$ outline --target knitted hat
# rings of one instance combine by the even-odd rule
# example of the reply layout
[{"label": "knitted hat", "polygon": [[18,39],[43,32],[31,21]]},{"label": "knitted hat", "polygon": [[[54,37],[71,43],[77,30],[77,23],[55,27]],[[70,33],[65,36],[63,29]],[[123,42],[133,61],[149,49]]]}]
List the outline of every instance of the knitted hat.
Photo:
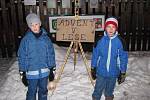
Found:
[{"label": "knitted hat", "polygon": [[118,22],[116,18],[112,17],[108,18],[107,18],[105,22],[105,25],[104,30],[109,24],[113,24],[116,28],[117,30],[118,26]]},{"label": "knitted hat", "polygon": [[39,17],[39,16],[34,13],[31,13],[27,15],[26,19],[28,27],[31,28],[32,23],[37,23],[35,24],[39,23],[41,27],[41,21]]}]

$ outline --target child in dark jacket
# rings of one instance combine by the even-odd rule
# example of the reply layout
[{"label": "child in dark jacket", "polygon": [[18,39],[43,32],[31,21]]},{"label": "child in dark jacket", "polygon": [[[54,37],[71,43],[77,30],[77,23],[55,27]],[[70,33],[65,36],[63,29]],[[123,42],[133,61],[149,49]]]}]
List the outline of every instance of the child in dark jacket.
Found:
[{"label": "child in dark jacket", "polygon": [[47,35],[47,32],[42,28],[41,27],[41,21],[39,17],[36,14],[33,13],[29,14],[28,14],[26,18],[27,24],[29,28],[24,37],[21,41],[18,52],[19,70],[22,80],[23,84],[28,87],[27,95],[26,100],[36,100],[36,94],[38,90],[38,100],[47,100],[47,91],[48,78],[50,82],[54,80],[54,75],[53,70],[54,70],[56,65],[55,62],[55,55],[53,45],[51,41]]},{"label": "child in dark jacket", "polygon": [[113,94],[116,82],[117,78],[118,79],[118,83],[120,84],[125,81],[125,75],[127,68],[128,58],[128,54],[126,50],[125,44],[122,39],[118,36],[118,30],[117,32],[118,26],[118,22],[115,18],[111,17],[109,18],[107,18],[105,22],[105,28],[104,26],[105,31],[104,32],[104,36],[100,39],[95,47],[94,47],[92,56],[91,67],[91,74],[93,79],[96,79],[96,82],[93,94],[92,95],[92,99],[95,100],[100,100],[103,92],[104,90],[105,100],[113,100],[114,96]]}]

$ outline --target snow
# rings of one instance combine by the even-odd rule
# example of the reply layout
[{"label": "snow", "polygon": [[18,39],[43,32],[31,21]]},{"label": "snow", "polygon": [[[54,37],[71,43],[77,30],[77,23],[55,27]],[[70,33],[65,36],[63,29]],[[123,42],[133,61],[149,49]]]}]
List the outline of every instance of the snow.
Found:
[{"label": "snow", "polygon": [[[115,92],[114,93],[115,97],[114,100],[150,100],[150,56],[149,56],[144,52],[140,55],[138,51],[134,53],[130,54],[126,81],[120,85],[116,84]],[[71,53],[63,73],[55,91],[54,90],[54,95],[51,96],[51,91],[48,92],[48,100],[91,100],[91,96],[93,91],[93,86],[92,86],[88,77],[86,69],[80,53],[78,55],[77,63],[74,71],[73,55],[72,51]],[[22,85],[18,71],[18,64],[17,57],[15,61],[12,65],[7,72],[7,73],[3,79],[3,85],[0,86],[0,100],[25,100],[27,88]],[[64,47],[60,47],[56,45],[55,46],[56,59],[57,67],[56,73],[58,73],[58,70],[63,63],[64,63],[64,58],[67,50],[68,49]],[[88,65],[90,65],[91,53],[87,52],[86,51],[86,56],[88,60]],[[102,100],[104,100],[104,96],[102,96]]]}]

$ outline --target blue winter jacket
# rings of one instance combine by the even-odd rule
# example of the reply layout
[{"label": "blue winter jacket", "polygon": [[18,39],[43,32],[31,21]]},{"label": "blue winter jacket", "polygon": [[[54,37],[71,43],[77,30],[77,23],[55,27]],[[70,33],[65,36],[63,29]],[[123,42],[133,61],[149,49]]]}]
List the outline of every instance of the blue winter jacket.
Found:
[{"label": "blue winter jacket", "polygon": [[91,67],[96,67],[96,72],[97,70],[96,74],[101,76],[108,77],[118,77],[118,76],[121,70],[121,72],[126,72],[127,68],[128,58],[128,54],[126,50],[125,49],[125,45],[118,35],[118,33],[117,31],[113,37],[108,37],[107,33],[105,32],[104,31],[104,36],[99,40],[96,47],[94,48],[93,49],[92,59],[91,63]]},{"label": "blue winter jacket", "polygon": [[46,77],[49,75],[50,68],[56,66],[55,61],[55,55],[53,45],[51,41],[47,35],[47,33],[42,27],[40,31],[43,32],[39,38],[36,38],[32,32],[33,31],[28,31],[24,37],[21,41],[20,46],[18,52],[19,70],[21,71],[25,71],[26,73],[27,79],[37,79],[41,78]]}]

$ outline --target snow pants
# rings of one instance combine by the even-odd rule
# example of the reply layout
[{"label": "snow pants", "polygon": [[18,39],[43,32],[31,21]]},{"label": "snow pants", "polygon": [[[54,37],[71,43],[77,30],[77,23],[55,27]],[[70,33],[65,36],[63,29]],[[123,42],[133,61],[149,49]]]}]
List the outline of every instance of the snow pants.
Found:
[{"label": "snow pants", "polygon": [[104,91],[105,98],[106,97],[113,97],[114,95],[113,94],[116,82],[116,79],[118,78],[111,77],[107,77],[97,76],[96,83],[94,88],[94,92],[93,92],[92,96],[94,99],[95,100],[100,100],[103,92]]},{"label": "snow pants", "polygon": [[36,100],[36,94],[38,90],[38,100],[47,100],[47,91],[48,93],[47,87],[48,81],[48,77],[44,77],[46,78],[36,79],[29,79],[28,82],[28,88],[26,100]]}]

